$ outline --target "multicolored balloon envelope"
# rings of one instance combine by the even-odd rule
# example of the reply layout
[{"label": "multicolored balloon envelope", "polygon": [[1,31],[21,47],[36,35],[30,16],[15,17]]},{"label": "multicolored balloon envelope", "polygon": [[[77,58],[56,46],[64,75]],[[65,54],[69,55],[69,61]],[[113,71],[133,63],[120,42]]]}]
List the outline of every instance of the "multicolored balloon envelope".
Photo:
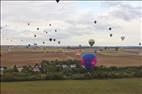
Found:
[{"label": "multicolored balloon envelope", "polygon": [[88,54],[83,54],[81,59],[81,63],[88,71],[93,69],[95,67],[96,63],[96,55],[93,53],[86,53]]}]

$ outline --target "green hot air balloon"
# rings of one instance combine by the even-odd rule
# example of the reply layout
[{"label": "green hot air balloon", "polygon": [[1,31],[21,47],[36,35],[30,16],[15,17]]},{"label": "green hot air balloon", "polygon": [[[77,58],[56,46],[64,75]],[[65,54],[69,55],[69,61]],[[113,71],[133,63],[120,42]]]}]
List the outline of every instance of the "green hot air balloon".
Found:
[{"label": "green hot air balloon", "polygon": [[94,39],[90,39],[88,42],[91,47],[93,46],[95,42]]}]

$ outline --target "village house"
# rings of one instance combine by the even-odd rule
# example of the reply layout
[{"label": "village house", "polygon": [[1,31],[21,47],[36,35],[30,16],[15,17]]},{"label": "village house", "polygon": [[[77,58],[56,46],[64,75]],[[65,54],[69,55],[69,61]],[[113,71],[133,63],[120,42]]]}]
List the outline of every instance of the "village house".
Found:
[{"label": "village house", "polygon": [[61,67],[61,65],[59,64],[57,64],[56,67]]},{"label": "village house", "polygon": [[76,64],[72,64],[71,66],[70,64],[70,68],[76,68],[78,66]]},{"label": "village house", "polygon": [[17,67],[18,72],[22,72],[23,68],[24,67],[21,66]]},{"label": "village house", "polygon": [[4,71],[8,68],[0,66],[0,74],[3,75]]},{"label": "village house", "polygon": [[37,64],[35,64],[32,69],[33,72],[40,72],[41,70],[41,65]]},{"label": "village house", "polygon": [[68,68],[68,66],[64,64],[62,66],[63,70],[64,68]]}]

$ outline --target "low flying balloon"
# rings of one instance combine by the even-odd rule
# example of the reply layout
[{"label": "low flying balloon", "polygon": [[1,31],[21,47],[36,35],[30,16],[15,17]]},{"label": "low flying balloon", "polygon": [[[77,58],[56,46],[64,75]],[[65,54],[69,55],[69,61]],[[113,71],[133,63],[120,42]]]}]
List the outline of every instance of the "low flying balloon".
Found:
[{"label": "low flying balloon", "polygon": [[45,42],[42,43],[45,44]]},{"label": "low flying balloon", "polygon": [[51,24],[48,25],[51,26]]},{"label": "low flying balloon", "polygon": [[57,32],[57,30],[54,31]]},{"label": "low flying balloon", "polygon": [[121,36],[121,37],[122,42],[125,38],[124,36]]},{"label": "low flying balloon", "polygon": [[96,65],[96,55],[92,53],[86,53],[88,54],[83,54],[81,58],[81,65],[82,65],[89,71],[91,71]]},{"label": "low flying balloon", "polygon": [[56,0],[57,4],[60,0]]},{"label": "low flying balloon", "polygon": [[141,42],[140,41],[139,46],[141,46]]},{"label": "low flying balloon", "polygon": [[94,39],[90,39],[88,42],[91,47],[93,46],[95,42]]},{"label": "low flying balloon", "polygon": [[30,44],[28,44],[28,47],[30,47]]},{"label": "low flying balloon", "polygon": [[110,34],[110,37],[112,37],[112,34]]},{"label": "low flying balloon", "polygon": [[29,44],[25,47],[28,48],[32,45]]}]

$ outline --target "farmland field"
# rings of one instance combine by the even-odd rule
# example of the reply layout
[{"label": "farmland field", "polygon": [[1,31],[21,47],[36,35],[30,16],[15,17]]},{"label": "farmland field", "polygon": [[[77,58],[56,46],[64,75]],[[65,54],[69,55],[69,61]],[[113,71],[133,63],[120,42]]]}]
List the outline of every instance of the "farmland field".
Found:
[{"label": "farmland field", "polygon": [[4,94],[142,94],[142,88],[141,90],[142,84],[142,79],[140,78],[134,78],[132,79],[123,79],[105,80],[66,80],[44,81],[38,81],[20,82],[2,82],[1,85],[1,93]]},{"label": "farmland field", "polygon": [[[15,65],[19,66],[26,65],[33,65],[39,63],[41,63],[42,60],[56,60],[54,59],[61,60],[76,59],[80,60],[81,55],[77,55],[78,53],[79,52],[84,53],[88,52],[89,49],[76,49],[58,48],[20,48],[14,47],[16,48],[2,48],[1,51],[1,65],[4,66],[11,66]],[[118,51],[112,50],[97,52],[97,66],[103,65],[104,66],[116,66],[120,67],[131,66],[138,66],[142,65],[141,59],[142,61],[142,54],[141,56],[142,50],[142,49],[134,48],[136,49],[122,49]]]}]

